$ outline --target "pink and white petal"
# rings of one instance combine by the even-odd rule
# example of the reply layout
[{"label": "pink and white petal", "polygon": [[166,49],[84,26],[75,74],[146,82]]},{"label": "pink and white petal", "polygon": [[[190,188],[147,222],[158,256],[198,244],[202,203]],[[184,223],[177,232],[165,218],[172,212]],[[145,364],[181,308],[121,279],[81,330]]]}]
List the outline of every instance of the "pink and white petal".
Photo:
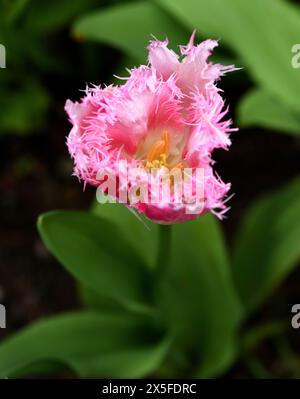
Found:
[{"label": "pink and white petal", "polygon": [[164,80],[167,80],[173,73],[177,71],[178,65],[179,67],[178,55],[167,47],[168,43],[167,39],[164,41],[159,41],[157,40],[151,41],[148,47],[149,53],[148,60],[151,65]]},{"label": "pink and white petal", "polygon": [[107,127],[107,135],[110,137],[113,148],[123,148],[128,155],[133,155],[135,152],[140,142],[147,133],[149,116],[149,112],[154,96],[153,92],[147,91],[141,93],[138,91],[132,91],[131,94],[127,93],[128,94],[115,104],[115,122]]},{"label": "pink and white petal", "polygon": [[178,83],[183,92],[187,93],[192,90],[197,89],[203,92],[206,86],[209,82],[213,83],[220,75],[218,68],[209,69],[212,67],[207,62],[208,57],[209,57],[212,51],[218,44],[218,42],[214,40],[206,40],[199,45],[189,48],[187,55],[182,61],[178,70]]},{"label": "pink and white petal", "polygon": [[68,116],[71,123],[79,124],[82,119],[88,112],[86,105],[76,102],[73,103],[72,101],[68,99],[65,104],[65,108],[64,108],[67,113]]},{"label": "pink and white petal", "polygon": [[170,82],[163,82],[157,89],[151,105],[149,111],[149,119],[148,126],[151,131],[157,128],[166,128],[168,127],[176,129],[181,129],[184,124],[184,120],[181,107],[181,101],[178,97],[173,95],[173,88],[168,83]]},{"label": "pink and white petal", "polygon": [[194,47],[194,43],[196,32],[196,30],[194,30],[191,36],[187,45],[179,45],[179,48],[182,55],[188,55],[192,50],[195,46]]},{"label": "pink and white petal", "polygon": [[170,204],[156,205],[148,204],[150,205],[141,204],[138,210],[143,213],[149,219],[154,223],[163,224],[173,224],[182,223],[196,218],[201,215],[205,214],[207,211],[206,209],[201,211],[200,213],[189,213],[186,205],[178,206]]}]

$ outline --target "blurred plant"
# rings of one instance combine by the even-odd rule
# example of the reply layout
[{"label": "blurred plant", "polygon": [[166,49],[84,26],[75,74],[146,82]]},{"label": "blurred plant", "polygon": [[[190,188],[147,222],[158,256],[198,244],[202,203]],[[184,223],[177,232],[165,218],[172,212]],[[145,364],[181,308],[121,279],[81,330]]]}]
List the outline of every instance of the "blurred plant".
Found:
[{"label": "blurred plant", "polygon": [[47,112],[51,103],[51,95],[44,82],[46,74],[54,73],[59,76],[68,72],[68,65],[59,54],[60,32],[68,27],[72,20],[83,12],[92,8],[95,4],[100,5],[98,0],[75,0],[71,2],[67,0],[52,0],[41,2],[37,0],[0,0],[0,43],[6,47],[6,69],[0,69],[0,88],[1,92],[0,107],[0,133],[12,133],[22,135],[40,130],[45,124],[47,120]]}]

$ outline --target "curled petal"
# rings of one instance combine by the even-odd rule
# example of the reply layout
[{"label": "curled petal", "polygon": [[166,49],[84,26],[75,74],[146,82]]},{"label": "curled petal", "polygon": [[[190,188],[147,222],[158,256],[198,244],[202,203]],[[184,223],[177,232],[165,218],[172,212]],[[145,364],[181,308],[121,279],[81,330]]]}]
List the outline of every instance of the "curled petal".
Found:
[{"label": "curled petal", "polygon": [[168,48],[168,40],[162,41],[155,40],[150,42],[150,45],[148,46],[149,54],[149,62],[154,69],[166,80],[176,71],[179,65],[178,55]]}]

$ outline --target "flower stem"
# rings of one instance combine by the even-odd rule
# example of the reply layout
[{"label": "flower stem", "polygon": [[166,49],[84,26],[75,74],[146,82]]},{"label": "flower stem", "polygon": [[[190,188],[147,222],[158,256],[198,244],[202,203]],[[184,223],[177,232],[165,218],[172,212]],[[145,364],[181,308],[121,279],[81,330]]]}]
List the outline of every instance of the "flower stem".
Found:
[{"label": "flower stem", "polygon": [[171,235],[171,225],[159,225],[159,237],[158,252],[156,262],[156,271],[155,269],[157,279],[159,280],[162,276],[164,274],[165,274],[169,264],[170,259]]}]

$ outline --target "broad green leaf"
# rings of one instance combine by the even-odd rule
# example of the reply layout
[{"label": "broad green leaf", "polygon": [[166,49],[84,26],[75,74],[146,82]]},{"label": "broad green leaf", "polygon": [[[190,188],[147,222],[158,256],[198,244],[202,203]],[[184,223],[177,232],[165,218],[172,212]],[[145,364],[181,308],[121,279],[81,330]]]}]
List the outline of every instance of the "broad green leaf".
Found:
[{"label": "broad green leaf", "polygon": [[150,267],[154,267],[154,263],[157,253],[158,240],[157,233],[157,225],[145,219],[135,211],[131,210],[122,204],[114,203],[99,204],[96,200],[91,211],[95,212],[98,215],[108,220],[110,220],[117,225],[130,242],[131,244],[139,254],[147,263]]},{"label": "broad green leaf", "polygon": [[300,115],[289,108],[286,104],[279,101],[263,89],[254,89],[245,95],[239,104],[238,109],[238,125],[243,126],[260,126],[266,128],[275,130],[282,133],[290,133],[296,135],[300,135]]},{"label": "broad green leaf", "polygon": [[111,377],[126,378],[141,377],[155,370],[163,359],[168,348],[169,342],[165,337],[154,328],[149,320],[132,316],[92,312],[79,312],[66,314],[40,321],[23,330],[0,344],[0,377],[10,377],[26,375],[31,372],[49,372],[53,367],[62,366],[69,368],[82,377]]},{"label": "broad green leaf", "polygon": [[238,232],[234,250],[234,260],[233,269],[235,285],[244,304],[248,311],[259,305],[299,262],[300,256],[300,178],[297,178],[279,191],[255,202],[246,215]]},{"label": "broad green leaf", "polygon": [[102,294],[102,295],[81,283],[78,283],[77,286],[78,293],[81,303],[87,308],[94,310],[114,312],[119,312],[124,310],[117,301],[107,296]]},{"label": "broad green leaf", "polygon": [[163,40],[167,35],[171,44],[175,45],[188,42],[189,35],[183,27],[164,11],[160,9],[153,3],[146,1],[140,1],[119,5],[94,12],[79,19],[75,24],[73,28],[74,35],[82,39],[90,39],[102,42],[117,48],[131,55],[139,62],[145,63],[147,55],[146,48],[148,42],[152,35]]},{"label": "broad green leaf", "polygon": [[156,0],[156,2],[187,26],[191,30],[197,28],[202,35],[219,39],[223,43],[228,44],[237,54],[241,61],[241,66],[245,68],[258,83],[263,88],[298,111],[300,110],[299,94],[300,90],[300,74],[298,69],[294,69],[291,64],[292,56],[292,45],[299,43],[300,31],[300,10],[294,5],[282,0],[254,0],[250,1],[240,0]]},{"label": "broad green leaf", "polygon": [[169,269],[165,281],[163,281],[161,302],[164,308],[163,317],[173,329],[173,333],[177,337],[179,347],[182,346],[184,352],[191,356],[195,365],[199,368],[196,377],[210,377],[220,374],[229,366],[235,354],[235,334],[241,315],[241,309],[231,279],[229,267],[229,261],[222,235],[218,224],[212,215],[206,215],[197,220],[180,225],[173,225],[172,249]]},{"label": "broad green leaf", "polygon": [[87,287],[100,294],[116,300],[120,303],[143,308],[146,303],[151,284],[151,276],[144,262],[133,249],[129,242],[115,224],[88,212],[57,211],[41,215],[38,221],[38,228],[45,245],[68,270],[76,278]]}]

